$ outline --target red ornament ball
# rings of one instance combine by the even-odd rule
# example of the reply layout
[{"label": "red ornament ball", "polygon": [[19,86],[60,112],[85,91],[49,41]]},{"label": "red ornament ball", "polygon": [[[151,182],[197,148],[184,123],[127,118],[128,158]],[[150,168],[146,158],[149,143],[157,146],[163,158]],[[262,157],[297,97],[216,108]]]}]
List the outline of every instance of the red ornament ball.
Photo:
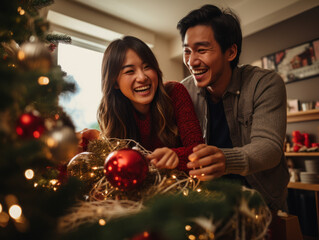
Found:
[{"label": "red ornament ball", "polygon": [[44,120],[40,117],[31,113],[24,113],[19,117],[18,122],[16,127],[16,131],[19,136],[26,138],[40,138],[41,134],[44,132],[45,128],[44,124]]},{"label": "red ornament ball", "polygon": [[122,149],[113,152],[109,154],[105,161],[104,168],[104,173],[108,181],[111,183],[113,187],[116,187],[122,190],[128,190],[133,189],[141,185],[141,184],[145,179],[148,173],[148,165],[147,161],[141,153],[135,150],[131,149]]}]

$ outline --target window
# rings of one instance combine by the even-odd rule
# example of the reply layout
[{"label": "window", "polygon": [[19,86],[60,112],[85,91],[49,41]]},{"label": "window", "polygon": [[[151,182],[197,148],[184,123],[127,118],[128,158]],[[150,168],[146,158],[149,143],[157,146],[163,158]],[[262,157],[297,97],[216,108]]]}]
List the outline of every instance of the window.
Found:
[{"label": "window", "polygon": [[85,128],[98,128],[96,116],[98,106],[102,97],[101,90],[101,68],[103,53],[72,45],[60,43],[58,47],[58,58],[57,60],[63,71],[67,72],[67,78],[74,78],[78,88],[77,92],[73,94],[63,95],[60,96],[60,104],[72,119],[77,131],[79,131]]}]

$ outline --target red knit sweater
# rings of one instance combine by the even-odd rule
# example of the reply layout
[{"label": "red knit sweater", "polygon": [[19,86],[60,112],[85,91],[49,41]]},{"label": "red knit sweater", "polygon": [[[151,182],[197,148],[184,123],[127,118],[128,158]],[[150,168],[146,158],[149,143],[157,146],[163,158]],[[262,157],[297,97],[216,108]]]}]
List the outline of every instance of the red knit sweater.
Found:
[{"label": "red knit sweater", "polygon": [[[192,152],[192,148],[197,145],[204,142],[200,126],[194,110],[193,104],[189,95],[185,87],[181,84],[176,82],[176,83],[170,93],[171,98],[173,103],[175,113],[175,117],[181,141],[181,145],[171,149],[175,151],[179,158],[179,164],[177,168],[180,170],[186,171],[190,170],[186,166],[188,161],[188,157]],[[140,144],[148,150],[152,151],[156,149],[156,148],[165,147],[165,143],[162,143],[157,136],[151,136],[151,118],[150,114],[146,115],[146,119],[140,119],[135,113],[135,118],[140,134]]]}]

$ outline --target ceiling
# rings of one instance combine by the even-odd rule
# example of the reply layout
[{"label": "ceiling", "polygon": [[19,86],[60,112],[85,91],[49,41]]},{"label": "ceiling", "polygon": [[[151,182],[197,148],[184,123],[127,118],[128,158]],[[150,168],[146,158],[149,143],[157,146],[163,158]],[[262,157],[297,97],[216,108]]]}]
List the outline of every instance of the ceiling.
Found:
[{"label": "ceiling", "polygon": [[243,35],[246,36],[254,33],[296,15],[309,9],[319,5],[319,0],[222,0],[133,0],[71,0],[107,14],[134,24],[149,30],[166,38],[174,38],[179,36],[176,27],[177,22],[190,11],[200,7],[205,4],[214,4],[220,7],[225,8],[229,7],[238,15],[241,21]]}]

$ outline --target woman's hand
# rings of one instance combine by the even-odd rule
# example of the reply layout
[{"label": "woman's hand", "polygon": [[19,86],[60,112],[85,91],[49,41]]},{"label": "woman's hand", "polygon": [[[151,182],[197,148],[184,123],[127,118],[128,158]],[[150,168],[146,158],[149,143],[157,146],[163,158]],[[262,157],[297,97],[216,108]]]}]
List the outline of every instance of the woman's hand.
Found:
[{"label": "woman's hand", "polygon": [[79,152],[87,151],[87,146],[88,148],[89,141],[95,140],[100,138],[100,131],[99,131],[95,129],[88,129],[86,128],[81,131],[76,133],[79,140],[79,142],[78,146]]},{"label": "woman's hand", "polygon": [[177,167],[179,162],[179,159],[177,155],[172,149],[165,147],[161,148],[159,148],[155,149],[152,153],[146,156],[147,159],[149,159],[151,163],[155,165],[157,168],[162,169],[162,168],[173,169]]}]

